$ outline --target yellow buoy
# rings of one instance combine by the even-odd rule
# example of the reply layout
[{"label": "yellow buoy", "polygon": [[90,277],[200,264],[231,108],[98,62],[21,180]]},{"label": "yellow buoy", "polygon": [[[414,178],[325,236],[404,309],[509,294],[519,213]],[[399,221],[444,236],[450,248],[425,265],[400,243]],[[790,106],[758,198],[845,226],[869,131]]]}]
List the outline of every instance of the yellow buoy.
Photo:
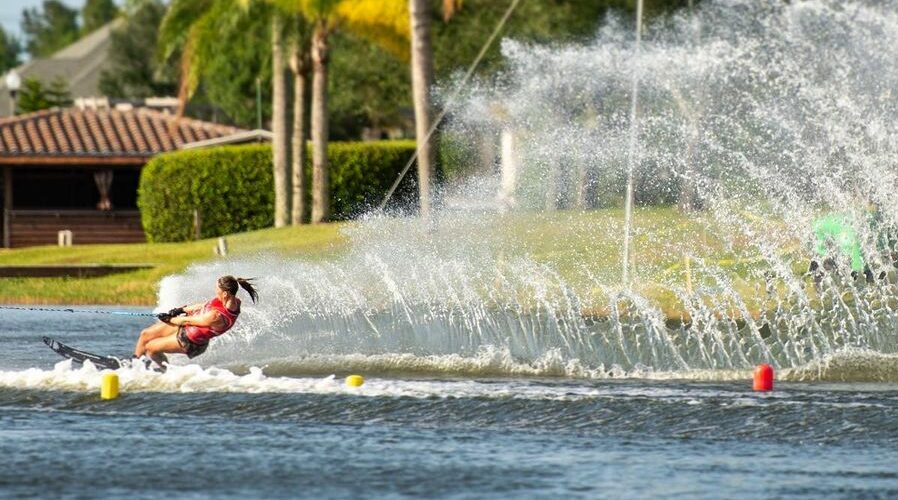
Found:
[{"label": "yellow buoy", "polygon": [[350,375],[346,378],[345,382],[348,387],[358,387],[362,386],[364,382],[364,378],[360,375]]},{"label": "yellow buoy", "polygon": [[113,372],[105,372],[102,376],[100,396],[101,394],[101,399],[108,400],[116,399],[119,395],[119,378],[117,373]]}]

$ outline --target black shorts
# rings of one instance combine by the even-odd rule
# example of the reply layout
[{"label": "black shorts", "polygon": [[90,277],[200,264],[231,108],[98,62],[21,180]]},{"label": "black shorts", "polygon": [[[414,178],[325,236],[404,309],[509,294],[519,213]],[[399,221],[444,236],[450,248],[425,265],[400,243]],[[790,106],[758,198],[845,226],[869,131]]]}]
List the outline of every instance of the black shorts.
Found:
[{"label": "black shorts", "polygon": [[208,343],[202,344],[195,343],[189,339],[184,328],[180,327],[177,334],[177,339],[181,347],[185,349],[186,356],[191,359],[205,352],[208,346]]}]

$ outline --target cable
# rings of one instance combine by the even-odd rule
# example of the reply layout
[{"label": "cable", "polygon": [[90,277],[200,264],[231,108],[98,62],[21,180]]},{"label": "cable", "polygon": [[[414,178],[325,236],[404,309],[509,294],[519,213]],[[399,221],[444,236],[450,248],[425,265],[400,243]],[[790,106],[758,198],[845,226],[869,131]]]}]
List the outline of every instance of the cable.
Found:
[{"label": "cable", "polygon": [[95,314],[101,314],[125,316],[150,317],[155,317],[156,315],[152,313],[145,313],[122,311],[87,310],[67,308],[28,307],[4,306],[0,306],[0,309],[11,310],[29,311],[50,312],[88,313]]},{"label": "cable", "polygon": [[[509,7],[471,65],[442,110],[430,128],[423,142],[425,144],[429,142],[431,137],[447,113],[449,109],[469,79],[491,45],[509,18],[512,13],[520,2],[520,0],[513,0]],[[415,151],[395,181],[379,206],[378,210],[383,211],[387,203],[410,168],[418,158],[421,145],[420,141]]]}]

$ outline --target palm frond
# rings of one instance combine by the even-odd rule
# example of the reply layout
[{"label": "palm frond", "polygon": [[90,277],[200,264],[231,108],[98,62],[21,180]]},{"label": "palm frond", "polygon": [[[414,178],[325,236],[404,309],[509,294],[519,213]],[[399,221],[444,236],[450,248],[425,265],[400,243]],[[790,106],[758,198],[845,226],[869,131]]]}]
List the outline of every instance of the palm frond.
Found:
[{"label": "palm frond", "polygon": [[403,0],[343,0],[335,7],[335,13],[340,24],[345,29],[374,43],[404,61],[409,59],[410,22],[407,2]]},{"label": "palm frond", "polygon": [[185,46],[190,27],[208,11],[214,0],[172,0],[160,24],[158,40],[158,58],[163,61],[168,61],[180,50]]}]

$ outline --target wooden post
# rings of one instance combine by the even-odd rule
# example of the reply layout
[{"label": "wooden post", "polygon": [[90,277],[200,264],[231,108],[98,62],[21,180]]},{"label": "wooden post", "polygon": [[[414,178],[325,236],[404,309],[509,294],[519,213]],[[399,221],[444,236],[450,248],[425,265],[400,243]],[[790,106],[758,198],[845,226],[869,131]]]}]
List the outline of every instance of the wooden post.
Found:
[{"label": "wooden post", "polygon": [[13,194],[12,185],[12,166],[7,166],[3,168],[3,248],[9,248],[11,243],[10,226],[10,212],[12,209],[12,198]]},{"label": "wooden post", "polygon": [[201,239],[201,217],[200,213],[198,209],[194,209],[193,214],[193,225],[195,241]]},{"label": "wooden post", "polygon": [[67,229],[58,231],[58,247],[71,247],[73,242],[73,232]]},{"label": "wooden post", "polygon": [[219,237],[216,244],[215,249],[215,254],[223,257],[228,255],[228,246],[227,241],[225,237]]}]

